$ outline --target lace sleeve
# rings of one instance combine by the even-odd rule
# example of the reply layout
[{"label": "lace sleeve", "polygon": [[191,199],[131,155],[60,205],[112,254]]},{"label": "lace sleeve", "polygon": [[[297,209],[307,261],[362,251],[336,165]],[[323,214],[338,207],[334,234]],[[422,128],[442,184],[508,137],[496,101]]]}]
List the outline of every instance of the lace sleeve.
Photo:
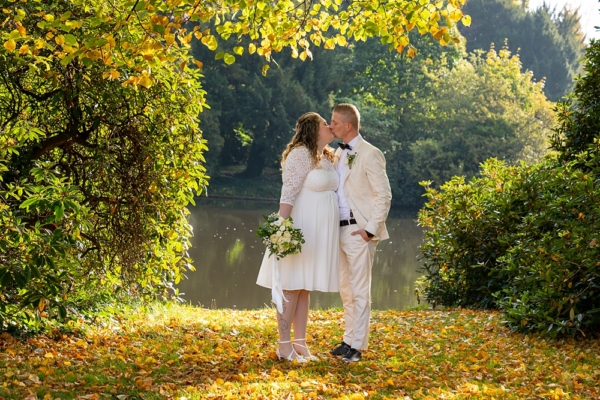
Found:
[{"label": "lace sleeve", "polygon": [[283,168],[282,177],[283,183],[280,201],[280,203],[288,204],[293,206],[297,196],[301,189],[306,178],[306,177],[312,168],[311,156],[309,151],[306,147],[302,146],[293,149],[288,155]]}]

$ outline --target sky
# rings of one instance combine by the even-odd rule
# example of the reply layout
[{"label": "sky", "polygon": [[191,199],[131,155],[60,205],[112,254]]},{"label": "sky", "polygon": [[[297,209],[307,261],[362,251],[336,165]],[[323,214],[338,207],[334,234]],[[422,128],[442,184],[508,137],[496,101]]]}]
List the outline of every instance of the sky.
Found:
[{"label": "sky", "polygon": [[582,28],[587,37],[586,40],[588,43],[591,38],[600,39],[600,31],[595,31],[594,26],[600,26],[600,2],[597,0],[529,0],[529,5],[530,9],[535,9],[542,5],[544,2],[552,7],[557,6],[557,10],[560,10],[565,4],[569,4],[575,8],[580,7],[581,22]]}]

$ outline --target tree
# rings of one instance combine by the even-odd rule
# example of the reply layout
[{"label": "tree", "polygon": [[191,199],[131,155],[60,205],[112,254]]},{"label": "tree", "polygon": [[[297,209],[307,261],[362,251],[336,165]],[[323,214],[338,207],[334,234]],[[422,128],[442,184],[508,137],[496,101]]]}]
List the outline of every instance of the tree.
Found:
[{"label": "tree", "polygon": [[112,295],[120,291],[138,295],[168,288],[190,266],[186,251],[191,233],[184,208],[207,183],[204,166],[205,141],[198,127],[198,118],[205,105],[205,94],[199,82],[201,62],[192,58],[189,45],[195,37],[211,50],[218,50],[217,34],[223,39],[249,37],[248,47],[235,46],[232,52],[216,52],[229,65],[247,48],[270,61],[275,53],[290,47],[293,57],[304,59],[311,56],[310,43],[330,49],[347,43],[348,39],[362,40],[375,35],[400,52],[415,53],[406,32],[414,28],[445,45],[453,39],[450,30],[459,19],[468,24],[470,19],[462,14],[459,0],[394,3],[352,3],[341,8],[341,0],[323,3],[282,1],[274,2],[145,1],[55,0],[43,2],[25,0],[8,2],[3,9],[5,17],[0,34],[0,187],[0,327],[24,314],[31,316],[64,315],[90,299],[90,293]]},{"label": "tree", "polygon": [[[555,151],[559,152],[561,161],[571,161],[577,159],[580,153],[587,151],[590,146],[594,146],[595,141],[599,140],[600,124],[600,41],[592,40],[586,52],[584,68],[585,75],[578,77],[573,93],[562,101],[558,103],[557,107],[559,124],[552,139],[552,146]],[[595,153],[589,153],[587,162],[597,164],[594,158],[590,156]]]},{"label": "tree", "polygon": [[581,30],[580,17],[577,9],[573,10],[566,6],[558,12],[545,4],[534,11],[528,11],[526,7],[517,6],[512,0],[470,0],[466,3],[464,11],[472,16],[475,22],[472,26],[462,28],[461,32],[467,40],[467,49],[470,53],[477,49],[486,50],[493,44],[499,47],[507,42],[511,49],[517,49],[524,69],[532,71],[537,80],[545,80],[544,92],[550,100],[555,101],[571,90],[574,78],[580,71],[580,62],[585,48],[584,35]]},{"label": "tree", "polygon": [[512,164],[522,161],[533,163],[541,159],[547,150],[547,143],[553,124],[552,105],[542,93],[543,83],[534,81],[530,73],[522,73],[519,57],[511,54],[506,48],[498,52],[490,50],[485,57],[473,53],[469,59],[458,62],[453,69],[440,69],[431,71],[431,81],[428,85],[432,102],[427,105],[426,113],[417,117],[415,121],[421,137],[410,145],[412,162],[406,166],[408,174],[419,180],[432,180],[440,184],[455,175],[476,176],[481,163],[491,157],[503,159]]},{"label": "tree", "polygon": [[[327,51],[315,48],[313,60],[296,60],[284,53],[278,61],[278,66],[270,70],[265,78],[261,75],[262,59],[257,55],[248,55],[231,65],[226,65],[222,61],[207,59],[209,50],[199,46],[194,50],[198,58],[205,59],[203,70],[206,80],[212,84],[207,89],[207,99],[211,107],[219,113],[217,130],[209,133],[223,138],[224,146],[219,152],[219,164],[223,166],[241,164],[247,165],[243,175],[247,177],[255,177],[261,174],[265,166],[275,166],[279,164],[281,152],[293,134],[293,128],[296,120],[302,113],[310,111],[321,112],[325,118],[330,111],[329,99],[327,95],[340,75],[335,75],[339,52]],[[203,124],[203,132],[209,131]]]},{"label": "tree", "polygon": [[429,46],[421,40],[419,48],[424,49],[413,59],[404,59],[385,52],[374,44],[362,51],[353,51],[353,62],[349,68],[356,66],[355,72],[350,74],[348,94],[353,102],[359,106],[362,116],[363,134],[385,152],[395,205],[420,206],[423,202],[423,190],[419,185],[419,181],[434,181],[437,186],[457,175],[472,177],[478,175],[480,163],[491,157],[496,157],[514,164],[521,160],[533,163],[545,154],[554,116],[551,103],[543,95],[543,82],[536,82],[530,73],[521,71],[520,60],[506,49],[489,51],[487,55],[471,54],[466,58],[460,46],[450,47]]}]

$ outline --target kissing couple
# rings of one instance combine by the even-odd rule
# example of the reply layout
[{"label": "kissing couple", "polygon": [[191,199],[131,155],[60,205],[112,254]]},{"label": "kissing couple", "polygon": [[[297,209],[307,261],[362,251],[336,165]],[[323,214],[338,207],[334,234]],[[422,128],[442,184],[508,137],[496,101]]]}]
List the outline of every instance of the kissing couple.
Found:
[{"label": "kissing couple", "polygon": [[[279,214],[284,219],[292,216],[294,228],[302,230],[305,242],[300,253],[288,256],[278,261],[266,250],[256,284],[272,289],[273,299],[276,306],[279,341],[277,352],[279,359],[301,362],[318,359],[309,350],[306,337],[311,291],[339,292],[343,303],[345,330],[342,341],[329,352],[347,362],[358,362],[368,347],[371,299],[371,271],[378,242],[389,238],[385,223],[391,204],[391,190],[386,171],[386,160],[381,151],[363,139],[360,133],[360,113],[353,104],[338,104],[333,110],[330,124],[317,113],[311,112],[302,115],[297,121],[294,135],[282,155],[282,186]],[[341,141],[336,150],[328,146],[335,138]]]}]

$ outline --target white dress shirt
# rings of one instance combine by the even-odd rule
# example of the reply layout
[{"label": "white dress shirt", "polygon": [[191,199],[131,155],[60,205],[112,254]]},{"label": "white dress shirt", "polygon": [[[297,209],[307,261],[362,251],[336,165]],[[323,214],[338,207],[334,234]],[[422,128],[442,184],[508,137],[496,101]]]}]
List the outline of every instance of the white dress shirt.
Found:
[{"label": "white dress shirt", "polygon": [[351,218],[350,216],[351,210],[347,199],[344,192],[344,184],[345,178],[349,171],[349,167],[345,162],[346,157],[350,154],[355,154],[355,146],[359,139],[360,135],[358,135],[347,144],[352,147],[352,150],[344,149],[343,150],[340,156],[340,159],[337,165],[336,171],[338,174],[340,183],[336,192],[338,197],[340,220],[346,220]]}]

